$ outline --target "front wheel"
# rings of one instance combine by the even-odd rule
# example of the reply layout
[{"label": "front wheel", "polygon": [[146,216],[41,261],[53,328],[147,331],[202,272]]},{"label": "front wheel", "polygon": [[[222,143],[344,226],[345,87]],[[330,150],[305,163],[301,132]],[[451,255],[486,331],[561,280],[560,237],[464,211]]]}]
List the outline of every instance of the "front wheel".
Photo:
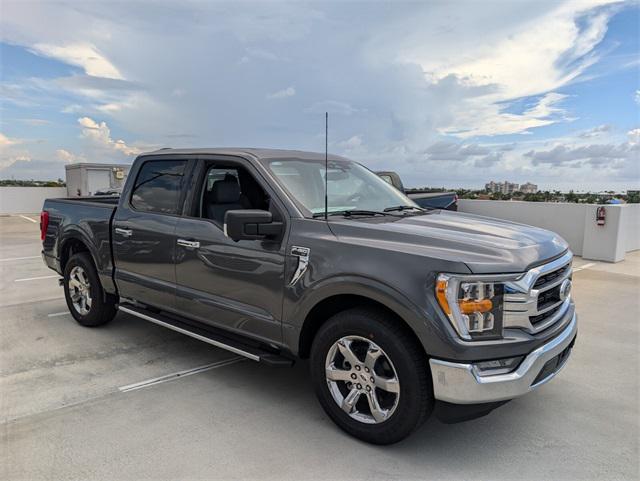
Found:
[{"label": "front wheel", "polygon": [[385,312],[372,309],[352,309],[336,314],[323,325],[314,339],[311,355],[312,377],[316,393],[321,405],[332,420],[346,432],[362,440],[376,444],[391,444],[402,440],[418,427],[427,419],[433,408],[433,393],[428,361],[420,345],[395,318],[389,318]]},{"label": "front wheel", "polygon": [[74,255],[68,260],[64,270],[64,291],[66,302],[71,314],[78,323],[84,326],[91,327],[102,325],[110,321],[116,315],[116,305],[115,300],[105,294],[101,284],[95,267],[91,258],[87,253],[82,252]]}]

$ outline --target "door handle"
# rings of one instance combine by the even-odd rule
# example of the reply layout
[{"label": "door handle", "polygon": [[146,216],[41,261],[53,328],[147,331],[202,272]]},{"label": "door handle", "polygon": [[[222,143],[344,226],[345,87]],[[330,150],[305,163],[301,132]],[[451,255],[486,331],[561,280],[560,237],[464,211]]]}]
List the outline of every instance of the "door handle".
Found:
[{"label": "door handle", "polygon": [[191,249],[196,249],[200,247],[200,242],[196,241],[191,241],[183,239],[177,239],[177,244],[186,248]]},{"label": "door handle", "polygon": [[115,233],[121,235],[125,237],[129,237],[132,236],[133,232],[131,229],[115,228]]}]

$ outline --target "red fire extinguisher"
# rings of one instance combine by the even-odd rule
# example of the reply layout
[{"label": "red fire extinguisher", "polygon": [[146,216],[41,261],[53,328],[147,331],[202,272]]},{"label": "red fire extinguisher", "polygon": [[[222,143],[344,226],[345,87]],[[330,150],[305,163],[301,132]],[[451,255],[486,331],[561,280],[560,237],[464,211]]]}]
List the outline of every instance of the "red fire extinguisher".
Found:
[{"label": "red fire extinguisher", "polygon": [[597,208],[596,215],[596,219],[597,225],[601,226],[605,225],[606,213],[606,208],[602,206]]}]

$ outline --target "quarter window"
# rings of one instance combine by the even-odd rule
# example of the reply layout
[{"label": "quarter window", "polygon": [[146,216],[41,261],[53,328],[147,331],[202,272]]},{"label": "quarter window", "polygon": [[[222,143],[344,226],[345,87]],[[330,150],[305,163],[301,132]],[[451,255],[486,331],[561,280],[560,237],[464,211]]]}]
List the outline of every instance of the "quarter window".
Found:
[{"label": "quarter window", "polygon": [[142,211],[174,214],[178,213],[178,201],[180,197],[182,182],[187,161],[168,160],[146,161],[141,168],[133,188],[131,199],[131,205],[136,209]]}]

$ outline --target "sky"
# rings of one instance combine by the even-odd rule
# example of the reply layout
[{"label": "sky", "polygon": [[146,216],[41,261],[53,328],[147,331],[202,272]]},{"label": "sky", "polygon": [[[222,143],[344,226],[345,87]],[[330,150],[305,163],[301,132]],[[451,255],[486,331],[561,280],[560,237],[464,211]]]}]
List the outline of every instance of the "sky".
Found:
[{"label": "sky", "polygon": [[77,162],[130,163],[139,153],[163,147],[267,147],[324,151],[324,111],[330,112],[329,151],[357,160],[374,170],[396,170],[406,185],[481,188],[488,180],[537,183],[541,189],[586,191],[640,189],[640,3],[604,0],[564,1],[333,2],[315,3],[300,2],[98,1],[45,2],[0,0],[0,179],[64,179],[64,165]]}]

